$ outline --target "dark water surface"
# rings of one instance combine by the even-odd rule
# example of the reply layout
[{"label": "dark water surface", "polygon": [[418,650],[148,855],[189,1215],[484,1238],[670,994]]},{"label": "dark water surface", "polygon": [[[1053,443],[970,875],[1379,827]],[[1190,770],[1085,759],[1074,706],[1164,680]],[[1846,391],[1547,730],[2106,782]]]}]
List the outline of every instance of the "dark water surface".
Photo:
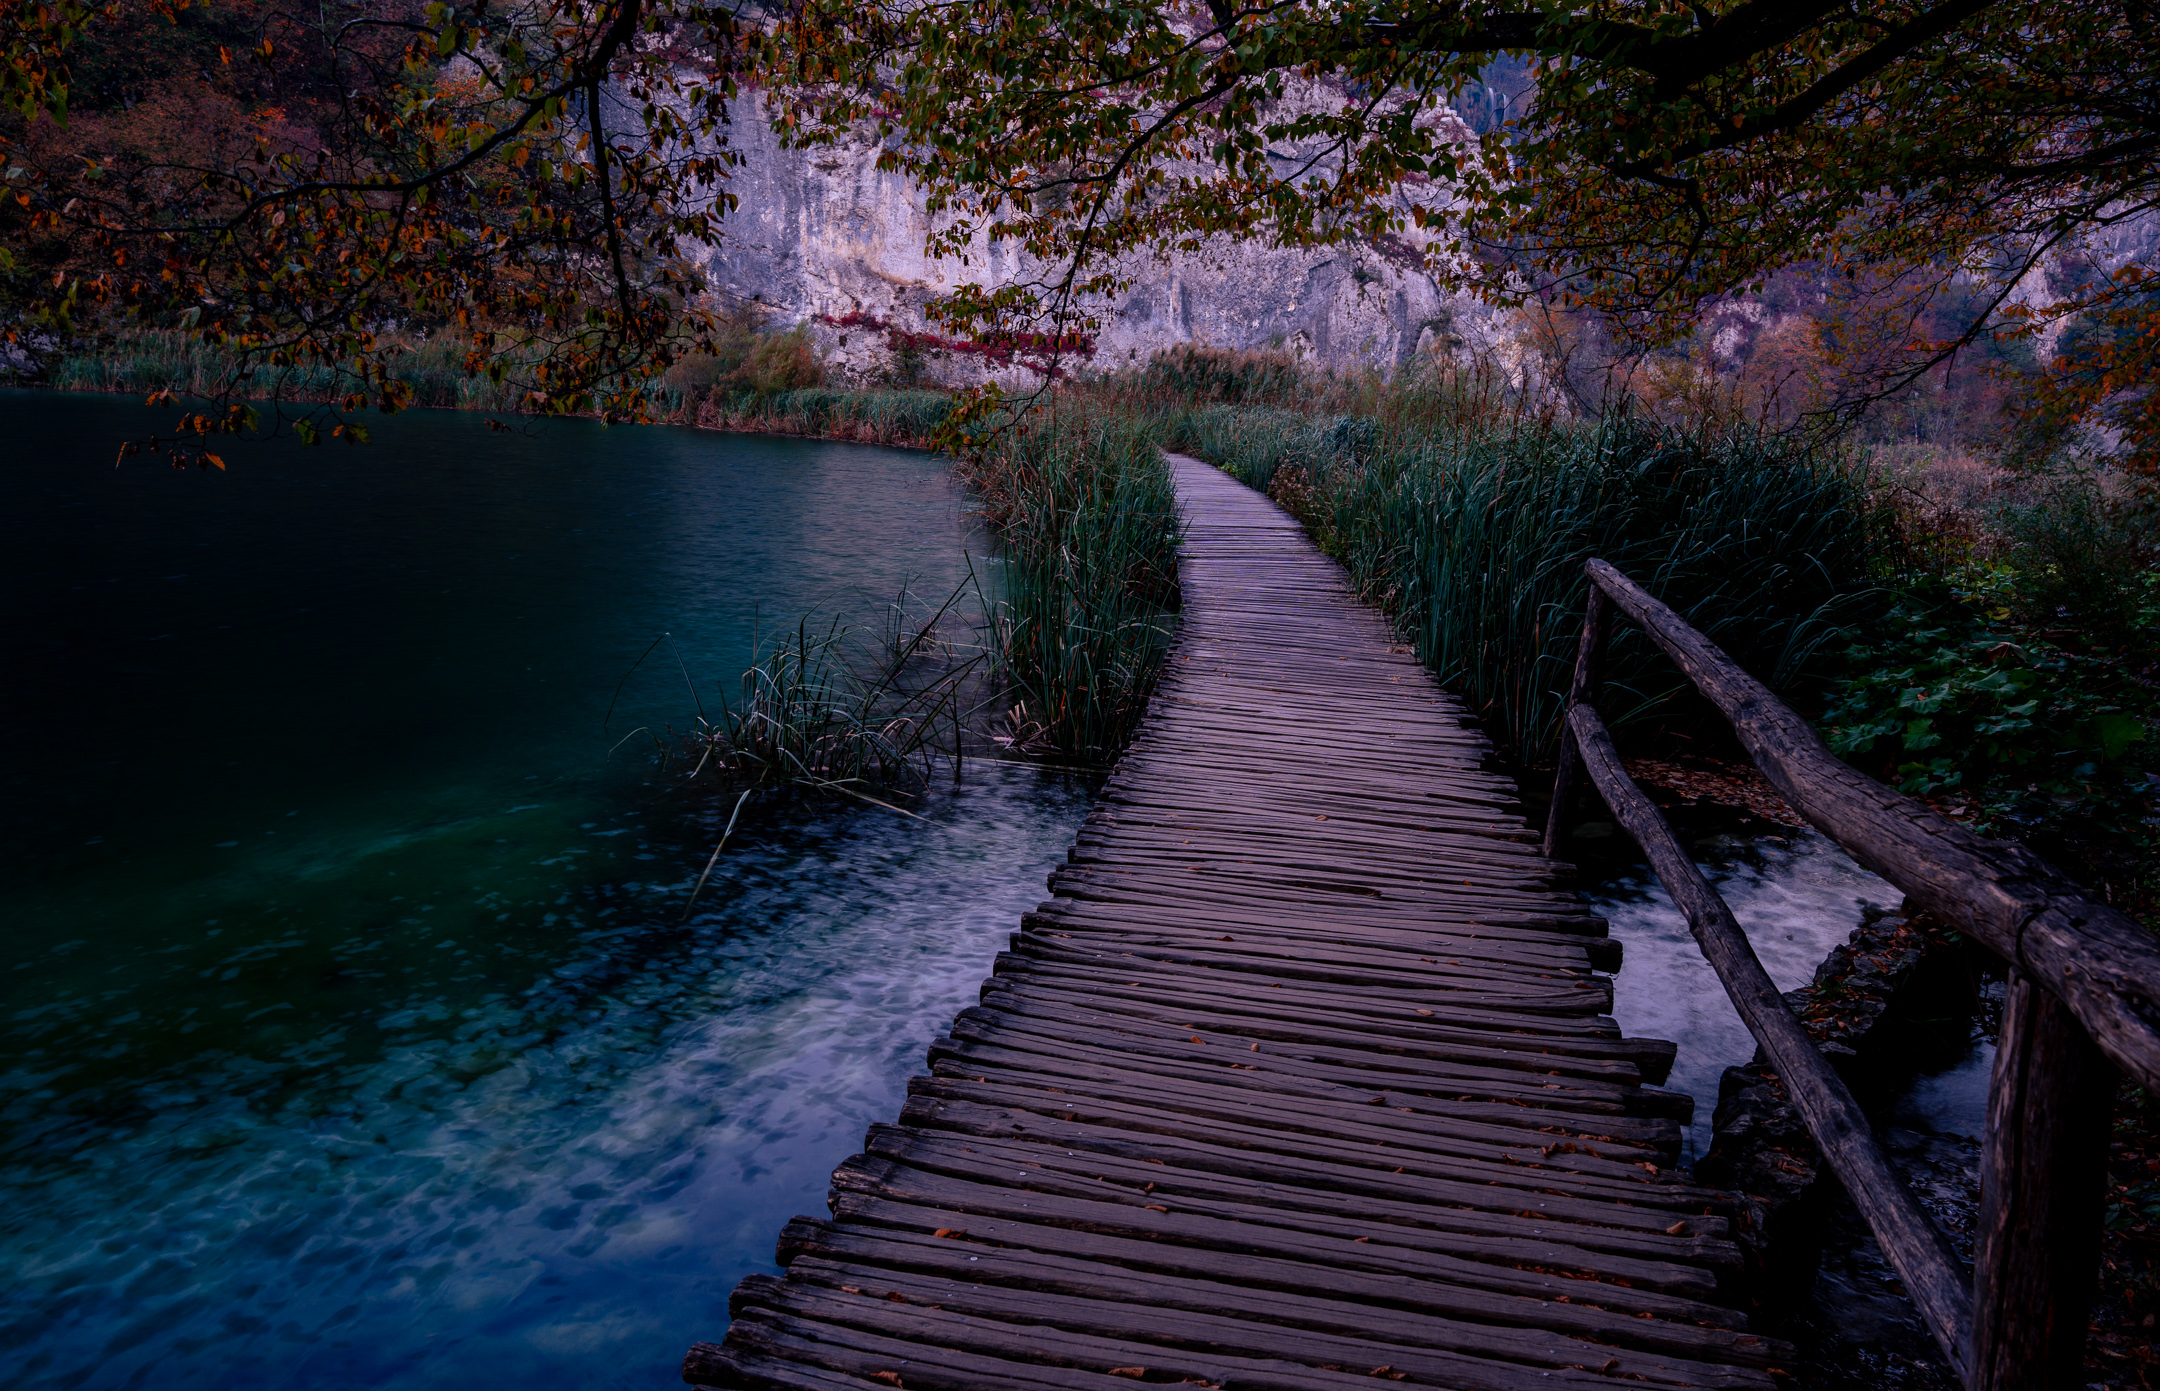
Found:
[{"label": "dark water surface", "polygon": [[769,1264],[777,1226],[795,1211],[820,1211],[828,1172],[897,1101],[925,1043],[963,1003],[1086,810],[1087,786],[984,765],[928,808],[934,827],[873,810],[766,814],[736,839],[690,925],[675,923],[718,824],[712,802],[664,793],[616,736],[693,713],[665,648],[628,679],[608,730],[601,723],[618,681],[663,629],[706,694],[745,664],[754,628],[812,608],[871,619],[906,581],[940,598],[981,544],[942,470],[925,456],[861,447],[562,422],[528,435],[491,435],[475,416],[421,413],[382,422],[368,448],[306,451],[278,441],[225,450],[229,473],[174,473],[146,456],[112,469],[117,441],[171,426],[167,416],[105,397],[0,394],[0,629],[6,750],[0,773],[0,1358],[10,1387],[666,1387],[687,1341],[718,1334],[734,1279]]}]

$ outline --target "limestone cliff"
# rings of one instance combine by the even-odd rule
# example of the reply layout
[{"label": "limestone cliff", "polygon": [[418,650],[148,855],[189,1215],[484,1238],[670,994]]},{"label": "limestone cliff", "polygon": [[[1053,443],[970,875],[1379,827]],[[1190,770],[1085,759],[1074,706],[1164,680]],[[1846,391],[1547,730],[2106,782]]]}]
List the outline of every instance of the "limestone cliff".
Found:
[{"label": "limestone cliff", "polygon": [[[781,149],[754,97],[740,104],[730,141],[745,157],[729,184],[740,205],[725,221],[722,244],[704,255],[708,283],[723,297],[762,304],[778,324],[808,323],[834,366],[866,378],[891,370],[888,335],[863,324],[888,323],[912,332],[927,328],[923,307],[967,278],[1002,283],[1028,270],[1009,248],[980,247],[971,264],[931,259],[923,250],[931,223],[920,196],[904,177],[877,170],[873,143],[804,151]],[[1491,346],[1496,322],[1473,298],[1443,291],[1422,268],[1418,248],[1405,241],[1300,251],[1219,236],[1202,251],[1129,264],[1131,288],[1118,303],[1105,306],[1092,364],[1107,369],[1143,359],[1158,349],[1187,341],[1234,348],[1282,347],[1323,365],[1395,368],[1419,350]],[[923,366],[932,380],[963,381],[981,372],[977,360],[933,354]]]}]

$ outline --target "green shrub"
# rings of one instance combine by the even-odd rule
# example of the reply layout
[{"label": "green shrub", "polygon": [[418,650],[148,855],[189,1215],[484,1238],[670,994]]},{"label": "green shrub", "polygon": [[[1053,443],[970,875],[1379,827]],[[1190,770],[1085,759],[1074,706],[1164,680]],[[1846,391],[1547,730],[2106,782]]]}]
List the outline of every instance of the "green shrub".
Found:
[{"label": "green shrub", "polygon": [[[1906,791],[1962,808],[1989,834],[2140,845],[2149,859],[2160,792],[2160,691],[2117,651],[2077,650],[2015,620],[2020,575],[2007,567],[1968,571],[1963,586],[1936,580],[1919,586],[1844,654],[1845,670],[1832,688],[1823,720],[1826,739],[1840,756]],[[2138,581],[2129,620],[2150,633],[2160,628],[2160,577],[2149,573]]]},{"label": "green shrub", "polygon": [[2005,541],[2009,599],[2022,623],[2042,628],[2073,627],[2100,646],[2152,649],[2160,639],[2142,606],[2155,565],[2160,565],[2160,545],[2149,509],[2134,498],[2108,498],[2101,477],[2079,471],[2043,481],[2037,500],[2004,506],[1994,520]]}]

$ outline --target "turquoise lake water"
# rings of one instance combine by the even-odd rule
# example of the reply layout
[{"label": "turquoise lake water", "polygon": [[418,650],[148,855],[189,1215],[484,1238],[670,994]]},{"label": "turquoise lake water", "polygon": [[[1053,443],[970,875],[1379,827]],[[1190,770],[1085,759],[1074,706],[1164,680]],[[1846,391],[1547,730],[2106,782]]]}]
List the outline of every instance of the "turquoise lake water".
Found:
[{"label": "turquoise lake water", "polygon": [[866,447],[567,422],[504,436],[469,415],[419,412],[378,423],[370,447],[308,450],[274,440],[224,450],[230,471],[175,473],[145,454],[113,468],[117,443],[170,428],[169,414],[111,398],[0,393],[0,646],[6,755],[0,763],[0,1359],[11,1387],[669,1387],[686,1343],[720,1334],[733,1281],[770,1264],[773,1237],[793,1212],[822,1211],[827,1174],[898,1101],[928,1042],[974,990],[1086,811],[1090,786],[1055,774],[981,764],[923,808],[933,825],[866,808],[760,811],[736,837],[690,923],[677,922],[725,807],[660,783],[636,745],[606,756],[629,729],[688,725],[694,699],[665,647],[624,676],[664,630],[708,703],[748,660],[754,631],[811,611],[871,622],[903,586],[941,598],[987,548],[944,470],[926,456]]}]

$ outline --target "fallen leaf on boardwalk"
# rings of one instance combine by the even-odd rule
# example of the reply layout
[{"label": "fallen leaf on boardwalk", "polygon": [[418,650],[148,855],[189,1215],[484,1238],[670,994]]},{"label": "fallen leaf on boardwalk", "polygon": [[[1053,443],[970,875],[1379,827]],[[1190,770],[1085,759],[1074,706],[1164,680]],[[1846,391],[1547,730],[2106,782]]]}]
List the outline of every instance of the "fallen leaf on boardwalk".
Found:
[{"label": "fallen leaf on boardwalk", "polygon": [[1189,1040],[1191,1043],[1198,1044],[1204,1044],[1205,1041],[1198,1035],[1192,1035]]},{"label": "fallen leaf on boardwalk", "polygon": [[870,1376],[874,1379],[886,1382],[895,1387],[902,1387],[904,1384],[899,1374],[895,1371],[885,1370],[871,1373]]},{"label": "fallen leaf on boardwalk", "polygon": [[1258,1042],[1256,1042],[1251,1045],[1250,1051],[1256,1052],[1259,1051],[1260,1046]]},{"label": "fallen leaf on boardwalk", "polygon": [[1151,1210],[1167,1214],[1169,1210],[1166,1206],[1149,1204],[1151,1205],[1146,1205],[1146,1210]]},{"label": "fallen leaf on boardwalk", "polygon": [[1687,1226],[1684,1220],[1675,1223],[1666,1229],[1666,1234],[1671,1235],[1683,1235]]},{"label": "fallen leaf on boardwalk", "polygon": [[890,1291],[884,1297],[887,1301],[904,1303],[908,1302],[905,1296],[897,1291]]},{"label": "fallen leaf on boardwalk", "polygon": [[1368,1237],[1354,1238],[1354,1244],[1361,1244],[1368,1243],[1371,1239]]},{"label": "fallen leaf on boardwalk", "polygon": [[956,1238],[963,1237],[967,1234],[965,1229],[940,1228],[935,1230],[934,1236],[940,1238]]},{"label": "fallen leaf on boardwalk", "polygon": [[858,1294],[862,1293],[861,1287],[843,1284],[839,1287],[843,1292],[853,1294]]},{"label": "fallen leaf on boardwalk", "polygon": [[1430,1017],[1434,1016],[1435,1011],[1423,1008],[1417,1008],[1415,1011],[1418,1015]]},{"label": "fallen leaf on boardwalk", "polygon": [[1370,1099],[1366,1104],[1371,1105],[1382,1106],[1386,1104],[1386,1098],[1383,1096],[1377,1096]]},{"label": "fallen leaf on boardwalk", "polygon": [[1145,1376],[1146,1371],[1145,1367],[1125,1367],[1109,1369],[1108,1375],[1138,1379]]}]

